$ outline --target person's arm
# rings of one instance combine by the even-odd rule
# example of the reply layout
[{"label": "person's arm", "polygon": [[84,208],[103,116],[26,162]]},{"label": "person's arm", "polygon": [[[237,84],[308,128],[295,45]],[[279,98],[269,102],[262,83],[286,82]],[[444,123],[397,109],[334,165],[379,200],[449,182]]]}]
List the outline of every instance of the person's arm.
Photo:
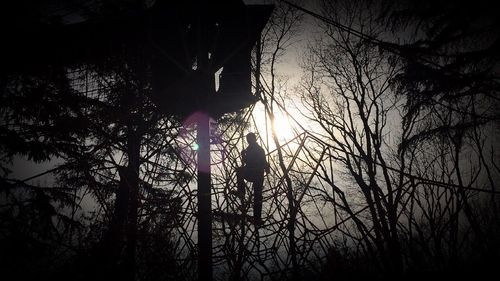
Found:
[{"label": "person's arm", "polygon": [[261,158],[264,164],[265,171],[266,173],[270,173],[270,166],[267,160],[265,152],[261,147]]},{"label": "person's arm", "polygon": [[243,149],[241,152],[242,162],[242,166],[245,166],[247,161],[247,153],[246,149]]}]

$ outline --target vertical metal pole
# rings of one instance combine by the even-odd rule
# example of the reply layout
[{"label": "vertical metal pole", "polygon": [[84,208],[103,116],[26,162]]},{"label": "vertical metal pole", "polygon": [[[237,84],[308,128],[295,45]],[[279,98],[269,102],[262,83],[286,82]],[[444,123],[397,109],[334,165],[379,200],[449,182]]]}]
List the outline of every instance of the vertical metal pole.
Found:
[{"label": "vertical metal pole", "polygon": [[[197,196],[198,202],[198,267],[198,280],[211,281],[213,277],[212,260],[212,221],[211,198],[211,180],[210,157],[210,125],[209,114],[201,114],[202,118],[198,121],[197,132],[197,142],[199,146],[198,155],[198,192]],[[203,2],[199,4],[197,30],[198,28],[198,52],[197,56],[198,70],[201,75],[200,100],[201,110],[206,113],[206,106],[209,95],[213,94],[214,89],[213,76],[210,71],[208,65],[208,49],[207,42],[208,36],[206,26],[206,11],[205,7],[207,4]]]},{"label": "vertical metal pole", "polygon": [[209,126],[209,119],[208,115],[203,115],[197,126],[197,141],[199,145],[198,156],[198,240],[198,262],[199,280],[212,280],[212,221],[211,198],[211,184],[210,180],[211,176],[210,169],[210,149]]}]

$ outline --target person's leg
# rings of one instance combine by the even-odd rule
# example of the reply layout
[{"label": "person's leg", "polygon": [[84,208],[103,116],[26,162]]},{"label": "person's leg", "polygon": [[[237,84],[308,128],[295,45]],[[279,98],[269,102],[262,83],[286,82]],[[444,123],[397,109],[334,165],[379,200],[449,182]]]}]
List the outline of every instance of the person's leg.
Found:
[{"label": "person's leg", "polygon": [[241,167],[237,168],[237,189],[238,195],[240,198],[244,198],[245,194],[245,188],[246,190],[245,181],[245,171],[244,167]]},{"label": "person's leg", "polygon": [[263,188],[263,182],[264,178],[263,177],[259,177],[253,182],[254,196],[253,208],[254,220],[256,224],[260,224],[261,222],[262,202],[263,198],[262,194]]}]

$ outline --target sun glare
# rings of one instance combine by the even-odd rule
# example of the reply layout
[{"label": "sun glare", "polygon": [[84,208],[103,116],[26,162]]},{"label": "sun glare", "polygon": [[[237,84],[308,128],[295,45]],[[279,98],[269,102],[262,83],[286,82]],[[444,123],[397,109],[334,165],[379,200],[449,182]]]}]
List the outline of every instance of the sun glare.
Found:
[{"label": "sun glare", "polygon": [[[293,129],[293,122],[288,118],[286,114],[277,111],[273,113],[275,117],[274,124],[275,133],[280,141],[285,142],[291,140],[295,137],[295,133]],[[270,137],[272,136],[270,119],[262,108],[257,108],[257,106],[254,110],[254,120],[255,124],[254,130],[257,131],[262,138]]]},{"label": "sun glare", "polygon": [[294,133],[292,129],[292,127],[289,121],[286,117],[280,115],[276,116],[275,115],[274,125],[275,131],[277,135],[280,140],[284,140],[286,141],[291,139],[294,137]]}]

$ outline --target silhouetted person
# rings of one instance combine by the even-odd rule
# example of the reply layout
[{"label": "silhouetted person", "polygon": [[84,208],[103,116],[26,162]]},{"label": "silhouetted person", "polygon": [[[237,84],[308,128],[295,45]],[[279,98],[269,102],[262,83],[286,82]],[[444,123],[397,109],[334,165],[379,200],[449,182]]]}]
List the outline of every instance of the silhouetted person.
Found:
[{"label": "silhouetted person", "polygon": [[242,200],[244,199],[246,186],[244,180],[251,182],[254,190],[253,210],[254,218],[254,222],[257,226],[261,224],[262,196],[262,191],[265,172],[269,173],[270,168],[264,151],[257,143],[256,135],[253,133],[249,133],[246,137],[249,146],[241,152],[243,166],[237,169],[237,191],[238,195]]}]

